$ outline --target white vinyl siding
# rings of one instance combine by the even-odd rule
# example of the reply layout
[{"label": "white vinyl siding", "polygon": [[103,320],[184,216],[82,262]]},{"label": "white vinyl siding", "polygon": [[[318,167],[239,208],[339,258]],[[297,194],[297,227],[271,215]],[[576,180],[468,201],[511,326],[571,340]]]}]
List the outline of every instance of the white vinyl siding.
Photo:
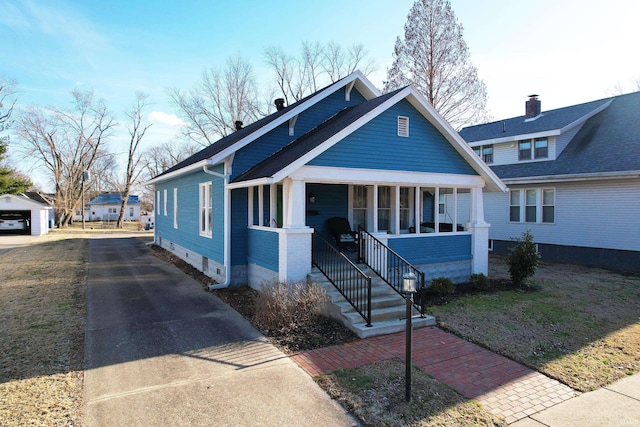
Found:
[{"label": "white vinyl siding", "polygon": [[509,193],[484,193],[485,220],[491,224],[489,239],[508,241],[516,237],[520,237],[523,232],[530,228],[536,243],[640,251],[640,222],[637,215],[629,214],[640,212],[640,186],[637,180],[625,180],[556,184],[554,198],[554,224],[542,222],[537,223],[509,222],[509,210],[505,208],[509,203]]},{"label": "white vinyl siding", "polygon": [[[536,161],[543,161],[554,160],[556,154],[556,137],[547,137],[548,155],[546,158],[540,158],[528,160],[518,160],[519,150],[519,146],[518,141],[505,142],[492,144],[492,149],[491,162],[484,161],[491,164],[491,166]],[[483,148],[488,146],[475,145],[473,148],[477,155],[481,156]],[[565,135],[557,137],[557,139],[564,138]]]}]

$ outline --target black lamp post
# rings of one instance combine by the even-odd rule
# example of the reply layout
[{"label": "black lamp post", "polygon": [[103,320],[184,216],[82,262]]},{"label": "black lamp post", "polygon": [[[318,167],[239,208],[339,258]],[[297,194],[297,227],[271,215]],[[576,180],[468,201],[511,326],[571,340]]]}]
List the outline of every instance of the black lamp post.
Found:
[{"label": "black lamp post", "polygon": [[412,272],[408,272],[403,275],[402,291],[405,296],[406,304],[406,354],[405,369],[406,367],[405,376],[405,399],[407,403],[410,402],[411,396],[411,353],[412,331],[412,313],[413,295],[416,291],[416,275]]}]

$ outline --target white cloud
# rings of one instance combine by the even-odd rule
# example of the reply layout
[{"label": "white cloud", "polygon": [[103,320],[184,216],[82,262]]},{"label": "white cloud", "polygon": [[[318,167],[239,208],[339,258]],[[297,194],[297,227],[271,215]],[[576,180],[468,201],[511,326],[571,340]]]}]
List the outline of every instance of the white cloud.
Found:
[{"label": "white cloud", "polygon": [[185,125],[185,122],[175,115],[157,111],[152,111],[149,115],[149,119],[154,122],[165,124],[171,126],[181,126]]}]

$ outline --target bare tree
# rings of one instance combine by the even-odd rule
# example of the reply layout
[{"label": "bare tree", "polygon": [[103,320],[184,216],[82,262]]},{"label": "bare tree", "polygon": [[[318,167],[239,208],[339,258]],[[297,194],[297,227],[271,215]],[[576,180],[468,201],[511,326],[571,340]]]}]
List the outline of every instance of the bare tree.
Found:
[{"label": "bare tree", "polygon": [[463,29],[451,8],[449,0],[417,0],[411,8],[404,29],[404,37],[396,39],[392,66],[387,71],[387,80],[383,91],[388,92],[412,83],[427,99],[441,115],[455,127],[476,123],[487,118],[486,108],[487,94],[485,83],[478,77],[476,68],[472,65],[468,48],[463,38]]},{"label": "bare tree", "polygon": [[138,179],[143,170],[142,155],[139,149],[140,143],[151,124],[144,123],[143,115],[143,111],[147,103],[148,95],[138,92],[136,95],[136,103],[127,114],[130,123],[128,129],[130,137],[128,152],[128,158],[124,186],[122,193],[122,201],[117,223],[117,228],[123,228],[124,224],[124,216],[132,186]]},{"label": "bare tree", "polygon": [[200,82],[196,88],[186,93],[176,88],[168,89],[168,93],[174,104],[178,109],[181,117],[187,124],[184,128],[184,135],[198,144],[205,147],[211,144],[221,137],[227,136],[236,130],[235,122],[240,121],[247,124],[256,120],[260,117],[258,94],[251,65],[243,60],[240,56],[227,59],[224,69],[209,69],[204,71]]},{"label": "bare tree", "polygon": [[9,166],[6,157],[9,146],[9,137],[1,134],[12,124],[10,120],[17,101],[16,92],[16,85],[15,81],[6,80],[0,77],[0,194],[17,194],[27,190],[32,186],[31,181],[23,174],[18,172],[13,168]]},{"label": "bare tree", "polygon": [[150,179],[159,175],[171,167],[184,160],[193,154],[197,151],[197,146],[191,142],[168,141],[159,145],[153,146],[146,150],[143,155],[145,168],[145,179]]},{"label": "bare tree", "polygon": [[55,206],[59,226],[66,226],[71,221],[72,213],[81,199],[81,187],[83,172],[92,168],[98,160],[107,155],[105,143],[116,123],[103,100],[96,99],[91,91],[84,92],[72,91],[72,106],[66,109],[54,108],[32,107],[22,112],[17,119],[16,130],[20,146],[27,157],[48,171],[55,186]]},{"label": "bare tree", "polygon": [[336,42],[331,42],[326,45],[322,45],[318,42],[305,42],[301,45],[300,53],[298,57],[287,54],[278,46],[270,46],[266,48],[264,54],[266,63],[270,66],[274,74],[274,80],[287,104],[293,103],[318,90],[320,85],[334,82],[359,69],[363,74],[368,75],[376,69],[373,61],[367,58],[367,52],[362,44],[356,44],[346,49]]},{"label": "bare tree", "polygon": [[10,119],[17,101],[16,92],[16,82],[12,80],[7,80],[1,77],[0,78],[0,132],[1,132],[7,129],[10,123]]}]

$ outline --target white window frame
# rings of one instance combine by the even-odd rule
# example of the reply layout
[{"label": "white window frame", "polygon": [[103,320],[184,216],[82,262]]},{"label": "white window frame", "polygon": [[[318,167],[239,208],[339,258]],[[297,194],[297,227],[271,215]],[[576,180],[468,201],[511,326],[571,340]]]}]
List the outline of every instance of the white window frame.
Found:
[{"label": "white window frame", "polygon": [[160,190],[157,190],[156,199],[157,215],[160,215],[161,203],[161,194]]},{"label": "white window frame", "polygon": [[173,223],[174,229],[178,229],[178,188],[174,187],[173,192]]},{"label": "white window frame", "polygon": [[210,180],[209,182],[199,183],[199,232],[200,236],[211,238],[213,234],[212,233],[213,219],[212,212],[213,204],[212,183]]},{"label": "white window frame", "polygon": [[164,196],[163,204],[163,208],[164,216],[167,216],[168,214],[168,194],[167,189],[164,189],[163,192],[163,198]]},{"label": "white window frame", "polygon": [[[556,187],[526,187],[524,188],[514,189],[510,190],[507,206],[508,211],[507,216],[509,223],[534,224],[539,224],[548,225],[555,224],[556,212]],[[527,205],[527,193],[535,190],[535,221],[527,221],[527,217],[526,212],[528,207],[534,207],[533,203]],[[553,207],[553,221],[545,221],[544,214],[544,207]],[[552,191],[553,193],[552,204],[544,204],[544,192]],[[518,220],[512,220],[511,215],[511,207],[518,207],[519,211],[519,216]],[[512,203],[512,194],[515,192],[519,192],[517,205]]]}]

